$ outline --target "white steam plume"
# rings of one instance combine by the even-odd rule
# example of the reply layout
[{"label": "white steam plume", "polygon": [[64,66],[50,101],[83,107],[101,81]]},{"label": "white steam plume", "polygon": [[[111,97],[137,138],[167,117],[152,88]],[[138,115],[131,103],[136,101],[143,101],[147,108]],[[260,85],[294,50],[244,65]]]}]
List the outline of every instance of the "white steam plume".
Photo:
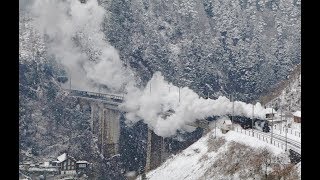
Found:
[{"label": "white steam plume", "polygon": [[52,55],[66,67],[68,75],[72,77],[72,86],[75,88],[90,90],[96,84],[102,84],[116,91],[122,88],[123,85],[133,81],[132,73],[126,71],[119,57],[118,51],[107,42],[104,34],[101,30],[101,25],[104,20],[106,14],[104,8],[98,5],[97,0],[90,0],[86,3],[82,3],[78,0],[35,0],[30,10],[34,20],[34,24],[38,31],[47,38],[48,53]]},{"label": "white steam plume", "polygon": [[[136,82],[131,70],[124,68],[117,51],[107,43],[104,34],[101,30],[101,25],[104,19],[105,14],[105,10],[99,6],[96,0],[89,0],[84,5],[77,0],[35,0],[30,9],[34,20],[34,24],[40,33],[44,35],[47,39],[48,53],[55,56],[69,71],[73,84],[77,88],[88,90],[92,89],[97,84],[103,84],[115,91],[118,91],[124,87],[127,93],[122,108],[127,111],[127,122],[134,123],[142,119],[157,134],[164,137],[168,137],[174,135],[178,130],[189,131],[193,131],[186,125],[198,119],[202,119],[211,116],[222,116],[232,113],[232,102],[225,97],[220,97],[216,100],[208,99],[203,99],[187,87],[181,88],[181,98],[179,103],[179,88],[165,81],[163,77],[159,72],[155,73],[144,89],[141,89],[136,86]],[[248,117],[252,117],[252,105],[237,101],[234,103],[234,114]],[[265,110],[258,102],[255,106],[255,117],[264,118]],[[171,111],[172,114],[164,115]]]},{"label": "white steam plume", "polygon": [[[126,116],[127,120],[134,123],[142,119],[146,123],[151,127],[158,136],[168,137],[176,134],[177,130],[186,130],[188,125],[198,119],[203,119],[210,116],[217,116],[232,115],[232,103],[228,98],[220,96],[217,100],[209,99],[205,99],[199,96],[189,88],[185,87],[180,89],[180,103],[179,100],[179,88],[165,81],[163,76],[157,71],[143,90],[134,89],[130,90],[125,98],[125,102],[123,106],[128,112]],[[252,116],[252,104],[248,104],[238,101],[234,101],[234,115],[243,116],[251,118]],[[254,106],[254,117],[264,119],[266,111],[259,102]],[[163,115],[170,110],[174,112],[166,117]],[[150,90],[150,83],[151,85],[151,93]]]}]

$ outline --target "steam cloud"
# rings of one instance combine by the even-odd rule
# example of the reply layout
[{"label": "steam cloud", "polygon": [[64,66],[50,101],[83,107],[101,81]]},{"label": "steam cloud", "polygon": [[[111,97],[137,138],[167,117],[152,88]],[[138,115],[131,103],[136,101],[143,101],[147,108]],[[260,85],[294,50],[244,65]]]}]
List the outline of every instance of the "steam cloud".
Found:
[{"label": "steam cloud", "polygon": [[[160,72],[156,72],[148,83],[145,88],[139,88],[131,70],[125,69],[119,57],[117,50],[107,43],[104,34],[101,30],[101,25],[105,16],[105,10],[99,6],[96,0],[88,0],[86,4],[81,3],[77,0],[35,0],[30,10],[34,20],[34,24],[38,31],[47,38],[48,53],[52,55],[68,69],[69,76],[71,76],[73,85],[80,89],[94,89],[97,84],[105,85],[111,89],[119,92],[123,87],[127,93],[124,102],[121,106],[126,112],[127,123],[135,123],[142,119],[158,135],[165,137],[175,135],[178,130],[183,131],[194,131],[187,125],[198,119],[202,119],[211,116],[223,116],[232,113],[232,103],[227,97],[220,97],[216,100],[210,99],[203,99],[190,89],[186,87],[180,88],[180,103],[179,100],[179,88],[165,81]],[[234,104],[234,114],[248,117],[252,117],[252,105],[237,101]],[[255,117],[264,118],[265,114],[265,110],[258,102],[255,106]]]},{"label": "steam cloud", "polygon": [[[128,121],[135,123],[141,119],[151,127],[158,136],[168,137],[176,134],[177,130],[189,131],[188,125],[199,119],[203,119],[210,116],[220,116],[231,115],[233,103],[227,98],[221,95],[217,100],[200,98],[197,94],[187,87],[180,88],[180,103],[179,100],[179,88],[165,81],[160,72],[156,72],[143,90],[139,90],[135,89],[129,90],[123,106],[128,112],[126,117]],[[251,118],[252,116],[252,109],[253,105],[238,101],[234,101],[234,115],[243,116]],[[264,119],[266,113],[266,109],[262,107],[260,103],[257,103],[254,107],[254,117]],[[175,113],[169,113],[167,117],[165,114],[170,110]],[[151,86],[151,92],[150,89],[150,84]]]},{"label": "steam cloud", "polygon": [[106,42],[104,34],[101,30],[101,25],[105,17],[105,11],[103,7],[99,6],[96,0],[90,0],[84,4],[77,0],[35,0],[29,10],[34,20],[34,24],[37,29],[47,40],[48,53],[52,55],[66,67],[69,77],[72,77],[72,82],[73,88],[90,90],[98,84],[103,84],[115,91],[122,89],[124,85],[134,81],[131,71],[125,69],[119,57],[117,50]]}]

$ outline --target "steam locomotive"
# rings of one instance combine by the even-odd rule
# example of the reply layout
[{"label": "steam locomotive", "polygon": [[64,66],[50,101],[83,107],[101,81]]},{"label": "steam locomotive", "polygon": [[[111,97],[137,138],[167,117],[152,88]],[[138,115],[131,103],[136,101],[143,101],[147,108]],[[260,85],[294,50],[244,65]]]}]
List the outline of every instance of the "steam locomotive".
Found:
[{"label": "steam locomotive", "polygon": [[[252,119],[250,118],[245,117],[241,116],[233,116],[233,123],[239,124],[243,129],[252,129]],[[270,132],[269,122],[266,120],[255,118],[253,121],[253,128],[264,132]],[[219,116],[211,116],[206,118],[206,120],[210,122],[215,120],[219,119]],[[228,115],[228,118],[231,119],[232,119],[231,115]]]},{"label": "steam locomotive", "polygon": [[[252,119],[250,118],[239,116],[234,116],[233,118],[233,122],[239,124],[243,129],[247,129],[252,128],[263,131],[264,132],[268,132],[270,131],[269,122],[266,120],[258,119],[254,119],[253,122],[253,126],[255,127],[252,127]],[[231,117],[230,118],[231,120]]]}]

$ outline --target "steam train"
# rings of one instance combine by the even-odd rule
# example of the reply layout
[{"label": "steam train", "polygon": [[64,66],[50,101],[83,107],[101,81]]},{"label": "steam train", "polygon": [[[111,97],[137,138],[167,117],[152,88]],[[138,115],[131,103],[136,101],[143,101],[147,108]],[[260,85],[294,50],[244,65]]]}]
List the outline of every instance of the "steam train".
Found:
[{"label": "steam train", "polygon": [[[252,119],[250,118],[245,117],[241,116],[234,116],[233,119],[233,123],[238,124],[244,129],[251,129],[252,127]],[[253,128],[264,132],[270,132],[269,122],[266,120],[255,118],[253,121]],[[215,120],[219,119],[219,116],[210,116],[212,117],[207,117],[206,120],[210,122]],[[232,118],[231,115],[228,115],[228,117],[231,121]]]},{"label": "steam train", "polygon": [[[247,129],[252,128],[263,131],[264,132],[270,132],[269,122],[266,120],[258,119],[254,119],[253,122],[253,126],[255,127],[252,127],[252,119],[250,118],[239,116],[234,116],[233,118],[233,122],[240,125],[243,129]],[[231,120],[231,117],[230,118]]]}]

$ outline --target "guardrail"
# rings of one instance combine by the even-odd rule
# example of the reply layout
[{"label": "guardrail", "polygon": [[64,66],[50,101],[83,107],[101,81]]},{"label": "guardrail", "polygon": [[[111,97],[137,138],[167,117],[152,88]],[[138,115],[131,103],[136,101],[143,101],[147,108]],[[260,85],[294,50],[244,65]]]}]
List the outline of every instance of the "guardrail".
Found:
[{"label": "guardrail", "polygon": [[[301,131],[298,131],[291,128],[288,128],[288,132],[286,133],[293,135],[297,137],[301,137]],[[281,134],[284,134],[286,127],[282,126],[282,127],[279,125],[274,125],[274,129],[281,131]]]},{"label": "guardrail", "polygon": [[112,94],[101,93],[86,91],[75,90],[71,89],[72,90],[67,90],[72,94],[81,96],[96,97],[101,97],[114,100],[119,101],[123,101],[123,96]]},{"label": "guardrail", "polygon": [[[272,139],[272,144],[271,141],[271,137],[269,135],[265,135],[256,131],[253,131],[253,136],[252,134],[252,130],[245,130],[241,128],[236,128],[235,131],[249,136],[254,137],[262,141],[273,145],[274,146],[279,148],[283,150],[286,150],[286,143],[283,141],[279,140],[275,138]],[[301,148],[299,148],[287,142],[287,150],[291,149],[296,152],[300,154],[301,152]]]}]

